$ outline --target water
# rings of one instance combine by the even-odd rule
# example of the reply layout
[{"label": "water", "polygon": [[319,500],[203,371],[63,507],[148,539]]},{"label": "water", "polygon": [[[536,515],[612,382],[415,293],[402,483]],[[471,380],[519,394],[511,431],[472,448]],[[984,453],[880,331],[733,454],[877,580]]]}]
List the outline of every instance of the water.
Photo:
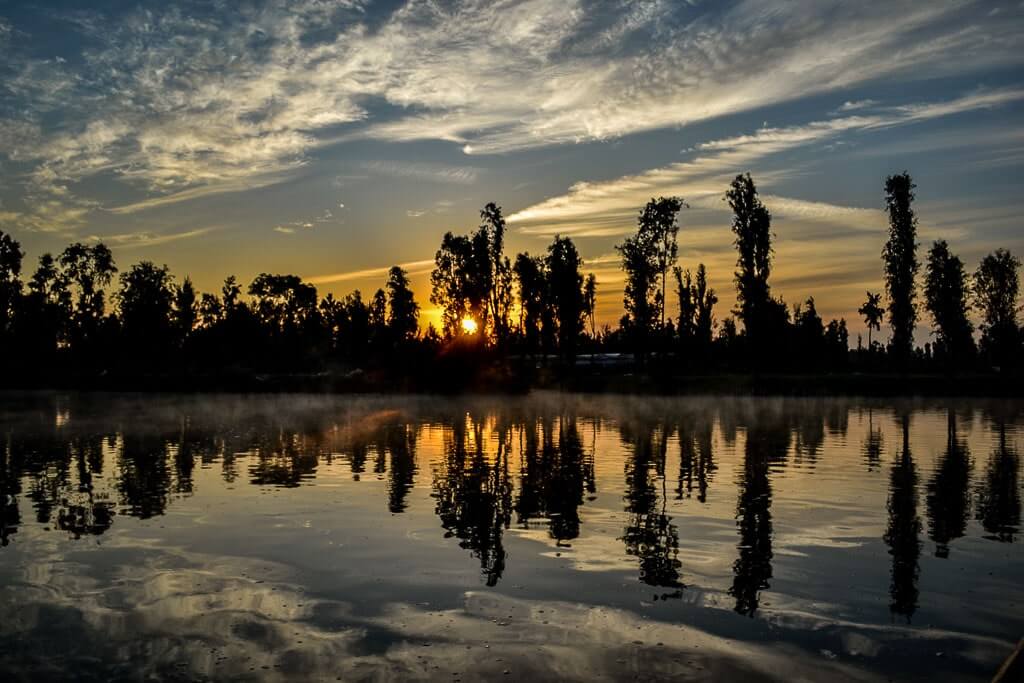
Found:
[{"label": "water", "polygon": [[68,396],[8,394],[0,398],[0,673],[4,680],[90,679],[509,680],[988,680],[1024,630],[1024,553],[1020,542],[1023,403],[1000,401],[909,401],[600,397],[544,394],[521,398]]}]

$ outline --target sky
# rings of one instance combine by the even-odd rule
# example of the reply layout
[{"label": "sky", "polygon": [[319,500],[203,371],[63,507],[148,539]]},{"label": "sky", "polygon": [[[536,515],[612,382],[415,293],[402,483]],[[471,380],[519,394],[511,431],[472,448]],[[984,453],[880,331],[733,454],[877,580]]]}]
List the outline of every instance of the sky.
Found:
[{"label": "sky", "polygon": [[[680,214],[679,264],[686,269],[705,263],[719,298],[719,321],[735,306],[735,254],[724,192],[735,174],[750,171],[773,217],[775,256],[772,291],[792,304],[813,295],[823,318],[846,317],[853,338],[865,328],[856,313],[866,290],[882,290],[881,250],[887,235],[883,189],[885,176],[906,170],[916,179],[921,255],[934,239],[946,239],[972,272],[983,255],[1002,246],[1024,256],[1024,2],[906,1],[466,0],[120,1],[101,3],[7,0],[0,7],[0,228],[22,242],[29,274],[39,256],[75,241],[107,243],[122,270],[141,260],[153,260],[210,292],[230,273],[246,283],[261,272],[298,274],[316,284],[320,293],[374,292],[393,263],[408,269],[427,322],[438,318],[428,299],[431,262],[444,232],[474,230],[483,204],[496,201],[510,218],[506,251],[542,253],[555,234],[571,236],[598,283],[598,322],[615,324],[622,313],[622,276],[613,247],[634,229],[640,208],[650,197],[680,195],[690,206]],[[927,341],[926,315],[917,339]]]}]

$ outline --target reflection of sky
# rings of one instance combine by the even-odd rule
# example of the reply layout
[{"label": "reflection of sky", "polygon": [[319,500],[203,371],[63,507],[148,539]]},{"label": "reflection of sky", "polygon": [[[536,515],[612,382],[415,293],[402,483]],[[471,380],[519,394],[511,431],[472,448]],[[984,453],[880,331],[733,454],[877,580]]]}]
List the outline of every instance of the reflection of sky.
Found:
[{"label": "reflection of sky", "polygon": [[321,292],[377,288],[391,263],[408,264],[421,301],[426,304],[426,268],[445,229],[468,230],[485,201],[498,201],[514,219],[508,249],[540,252],[555,232],[572,235],[601,282],[600,318],[614,322],[620,313],[621,281],[609,257],[646,198],[680,193],[692,206],[682,217],[681,263],[707,262],[712,284],[722,293],[719,318],[731,305],[732,241],[720,198],[731,174],[752,170],[777,220],[776,290],[792,303],[814,294],[823,316],[845,315],[856,332],[863,289],[880,289],[883,176],[907,168],[917,178],[922,244],[945,237],[970,267],[997,245],[1021,251],[1017,177],[1021,167],[1021,7],[1018,2],[859,2],[595,3],[584,0],[525,0],[513,2],[399,0],[260,0],[238,7],[188,1],[113,3],[95,9],[61,0],[5,3],[0,10],[0,227],[22,241],[32,259],[73,239],[105,239],[123,267],[140,259],[162,260],[209,292],[230,272],[247,281],[259,272],[294,272],[318,281]]},{"label": "reflection of sky", "polygon": [[[185,661],[190,672],[215,676],[277,669],[296,675],[429,677],[459,671],[470,679],[513,671],[517,677],[586,679],[600,671],[646,676],[703,671],[796,675],[831,666],[838,677],[902,671],[908,661],[942,676],[986,673],[1021,627],[1019,573],[1024,567],[1021,545],[990,541],[972,514],[963,537],[952,540],[948,559],[939,559],[929,535],[927,492],[945,450],[947,417],[940,404],[912,405],[910,444],[918,477],[917,514],[922,521],[918,608],[909,625],[889,614],[890,556],[884,543],[891,472],[903,442],[893,406],[845,401],[570,398],[540,397],[470,404],[419,400],[280,398],[242,400],[172,399],[142,403],[117,399],[98,411],[63,402],[49,414],[63,416],[48,434],[30,409],[3,413],[13,449],[30,433],[57,441],[126,430],[124,436],[103,443],[102,474],[93,477],[93,499],[114,501],[119,512],[105,534],[75,539],[34,518],[31,476],[21,478],[20,527],[0,553],[0,608],[17,617],[0,625],[0,657],[14,665],[70,648],[68,658],[51,661],[57,667],[100,654],[157,673]],[[597,492],[583,496],[580,535],[557,545],[542,518],[523,526],[515,517],[503,535],[507,564],[497,587],[484,588],[479,558],[439,527],[436,497],[453,420],[483,427],[485,463],[496,463],[498,425],[575,413],[584,453],[593,456]],[[662,602],[664,589],[638,582],[638,559],[624,551],[626,472],[633,453],[622,437],[670,421],[685,425],[710,417],[714,469],[703,504],[695,490],[676,499],[681,457],[677,429],[669,429],[664,485],[652,474],[657,511],[663,510],[677,530],[682,594]],[[753,619],[733,613],[733,565],[737,556],[737,501],[743,487],[747,432],[773,424],[791,435],[787,457],[769,466],[772,574]],[[212,452],[197,450],[188,488],[179,469],[169,473],[167,513],[139,521],[124,514],[119,481],[131,460],[124,451],[150,431],[161,434],[168,462],[179,456],[181,435],[212,444]],[[388,513],[391,460],[377,468],[379,435],[398,419],[424,425],[415,431],[415,482],[401,514]],[[958,403],[958,433],[973,462],[967,488],[977,489],[996,446],[987,411],[1013,413],[1012,406]],[[315,472],[291,488],[252,485],[261,458],[244,443],[262,443],[264,458],[281,464],[317,451]],[[523,429],[513,427],[508,465],[514,501],[521,489]],[[863,449],[870,423],[883,437],[880,462],[867,463]],[[356,480],[352,447],[368,443],[366,464]],[[1007,444],[1020,451],[1019,429],[1012,422]],[[224,479],[233,444],[235,476]],[[77,491],[79,481],[72,466],[68,490]]]}]

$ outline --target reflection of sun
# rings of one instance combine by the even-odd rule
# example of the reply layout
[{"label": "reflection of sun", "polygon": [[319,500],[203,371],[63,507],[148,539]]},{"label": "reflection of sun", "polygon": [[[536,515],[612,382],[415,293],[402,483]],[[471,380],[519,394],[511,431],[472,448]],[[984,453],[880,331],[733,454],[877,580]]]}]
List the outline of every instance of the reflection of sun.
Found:
[{"label": "reflection of sun", "polygon": [[469,317],[464,317],[461,322],[461,326],[464,333],[470,335],[476,334],[478,328],[478,324],[473,318]]}]

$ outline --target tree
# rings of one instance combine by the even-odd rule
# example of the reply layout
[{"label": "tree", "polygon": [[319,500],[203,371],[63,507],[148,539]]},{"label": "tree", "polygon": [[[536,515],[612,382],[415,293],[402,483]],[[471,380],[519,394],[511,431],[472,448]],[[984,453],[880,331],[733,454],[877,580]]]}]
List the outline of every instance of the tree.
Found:
[{"label": "tree", "polygon": [[20,244],[9,235],[0,230],[0,341],[4,340],[10,333],[14,316],[22,290],[22,284],[20,277],[22,262],[24,255],[20,248]]},{"label": "tree", "polygon": [[652,199],[646,204],[639,217],[639,231],[648,233],[653,244],[656,270],[660,275],[661,285],[655,304],[660,314],[660,323],[663,328],[665,324],[665,310],[667,274],[674,265],[678,254],[677,236],[679,227],[676,219],[679,211],[687,205],[679,198],[674,197]]},{"label": "tree", "polygon": [[388,328],[393,339],[399,342],[404,342],[415,338],[418,330],[419,307],[415,300],[406,272],[400,266],[395,266],[390,269],[387,283],[388,305]]},{"label": "tree", "polygon": [[186,276],[181,286],[175,288],[173,311],[172,315],[175,329],[179,342],[183,343],[194,330],[198,321],[197,293],[190,278]]},{"label": "tree", "polygon": [[691,298],[695,304],[694,330],[697,343],[699,348],[706,349],[710,346],[714,325],[713,307],[719,301],[714,290],[708,286],[706,269],[704,263],[699,263],[695,282],[691,289]]},{"label": "tree", "polygon": [[545,311],[549,304],[547,268],[544,258],[531,256],[527,253],[519,253],[516,258],[513,270],[518,286],[518,294],[520,309],[520,325],[527,353],[536,353],[541,341],[541,327],[546,316]]},{"label": "tree", "polygon": [[738,256],[735,276],[739,308],[737,314],[744,324],[747,336],[753,340],[756,347],[767,334],[767,328],[774,303],[771,297],[768,281],[771,269],[771,215],[758,196],[756,187],[749,173],[735,176],[725,196],[734,214],[732,225]]},{"label": "tree", "polygon": [[992,362],[1000,366],[1007,366],[1015,361],[1020,349],[1020,332],[1017,325],[1017,300],[1020,288],[1019,271],[1022,262],[1005,249],[998,249],[982,260],[974,276],[974,300],[982,316],[981,329],[982,333],[981,346]]},{"label": "tree", "polygon": [[317,294],[315,286],[303,282],[297,275],[275,275],[261,272],[250,285],[247,293],[254,298],[254,310],[261,323],[274,332],[284,332],[298,329],[312,316],[316,314]]},{"label": "tree", "polygon": [[866,291],[866,300],[858,310],[858,313],[863,316],[869,333],[869,351],[872,347],[872,329],[879,330],[884,312],[884,308],[880,305],[881,297],[881,293],[873,293]]},{"label": "tree", "polygon": [[152,360],[169,346],[172,308],[174,297],[172,278],[166,265],[158,266],[149,261],[143,261],[120,275],[121,288],[117,295],[121,320],[129,354]]},{"label": "tree", "polygon": [[558,329],[559,349],[563,357],[571,361],[575,357],[576,345],[583,328],[584,305],[583,284],[583,277],[580,271],[582,261],[575,246],[570,238],[556,236],[553,242],[548,249],[547,263],[551,300]]},{"label": "tree", "polygon": [[597,285],[595,273],[589,273],[586,277],[584,284],[584,307],[586,320],[589,324],[590,332],[592,338],[596,338],[596,320],[595,316],[596,308],[596,291]]},{"label": "tree", "polygon": [[477,329],[482,332],[484,328],[486,292],[481,271],[481,259],[477,258],[474,240],[448,232],[443,237],[441,246],[435,256],[435,267],[431,274],[432,291],[430,301],[441,307],[443,332],[447,338],[459,334],[464,319],[472,319],[477,325]]},{"label": "tree", "polygon": [[695,337],[696,321],[696,303],[692,295],[693,285],[692,278],[689,270],[684,271],[677,266],[673,271],[676,280],[677,294],[679,305],[679,317],[677,323],[677,333],[684,350],[688,349]]},{"label": "tree", "polygon": [[885,268],[886,289],[889,301],[888,311],[892,334],[890,341],[890,350],[898,360],[909,360],[912,351],[914,326],[917,320],[915,279],[919,266],[916,256],[916,236],[917,220],[912,207],[915,186],[909,174],[904,173],[887,177],[885,185],[885,198],[889,221],[889,238],[882,252]]},{"label": "tree", "polygon": [[485,317],[490,319],[491,327],[498,344],[504,343],[510,328],[510,315],[513,297],[512,282],[512,269],[508,258],[503,256],[503,240],[506,224],[502,214],[501,207],[492,202],[486,205],[480,213],[482,221],[477,233],[477,241],[486,245],[487,264],[480,268],[480,275],[486,275],[483,279],[487,294],[488,307]]},{"label": "tree", "polygon": [[973,327],[968,318],[968,284],[962,261],[955,255],[951,253],[945,240],[937,240],[928,253],[924,291],[926,308],[931,315],[935,324],[937,341],[954,365],[961,365],[974,355]]},{"label": "tree", "polygon": [[105,287],[110,284],[117,270],[110,250],[102,243],[89,247],[78,242],[68,246],[58,257],[60,285],[57,292],[66,299],[62,302],[62,307],[72,312],[68,337],[73,349],[81,349],[92,342],[105,315]]},{"label": "tree", "polygon": [[[627,319],[638,357],[643,358],[647,352],[648,338],[660,319],[664,325],[664,296],[667,271],[676,258],[675,236],[678,230],[676,215],[683,205],[679,198],[662,198],[650,200],[638,216],[638,231],[616,247],[622,258],[622,267],[626,274],[624,294],[624,306],[627,312]],[[658,276],[662,279],[660,292],[658,286]]]}]

